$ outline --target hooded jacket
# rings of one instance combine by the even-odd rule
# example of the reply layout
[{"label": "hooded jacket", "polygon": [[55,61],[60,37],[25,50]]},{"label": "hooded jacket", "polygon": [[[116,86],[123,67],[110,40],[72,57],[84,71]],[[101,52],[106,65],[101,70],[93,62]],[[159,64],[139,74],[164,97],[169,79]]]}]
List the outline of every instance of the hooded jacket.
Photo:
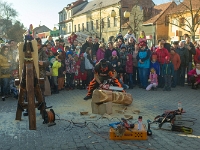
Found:
[{"label": "hooded jacket", "polygon": [[132,74],[133,72],[133,56],[130,54],[126,55],[128,56],[128,60],[126,62],[126,73]]}]

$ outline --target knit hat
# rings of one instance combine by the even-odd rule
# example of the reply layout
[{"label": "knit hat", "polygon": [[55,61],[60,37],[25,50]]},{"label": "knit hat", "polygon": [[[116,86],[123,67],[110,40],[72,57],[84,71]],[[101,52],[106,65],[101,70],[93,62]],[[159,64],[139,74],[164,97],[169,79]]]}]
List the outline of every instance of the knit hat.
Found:
[{"label": "knit hat", "polygon": [[112,54],[112,56],[117,56],[117,52],[115,51],[113,51]]}]

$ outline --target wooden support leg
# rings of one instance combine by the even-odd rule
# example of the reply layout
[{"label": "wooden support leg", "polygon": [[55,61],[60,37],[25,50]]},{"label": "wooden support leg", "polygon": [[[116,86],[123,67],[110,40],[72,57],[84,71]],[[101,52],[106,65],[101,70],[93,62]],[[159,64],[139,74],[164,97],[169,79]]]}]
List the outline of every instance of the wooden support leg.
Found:
[{"label": "wooden support leg", "polygon": [[24,101],[24,97],[25,91],[24,89],[20,87],[18,99],[18,103],[16,115],[16,120],[21,120],[22,113],[23,109],[24,109],[22,105],[23,105]]},{"label": "wooden support leg", "polygon": [[35,88],[35,95],[38,102],[39,106],[38,106],[40,110],[40,114],[42,114],[44,109],[45,109],[45,106],[43,98],[42,92],[40,88],[40,86],[38,83]]},{"label": "wooden support leg", "polygon": [[35,105],[35,101],[34,86],[34,80],[33,67],[33,63],[27,63],[26,66],[26,83],[27,95],[28,105],[29,127],[30,130],[36,130],[36,120]]}]

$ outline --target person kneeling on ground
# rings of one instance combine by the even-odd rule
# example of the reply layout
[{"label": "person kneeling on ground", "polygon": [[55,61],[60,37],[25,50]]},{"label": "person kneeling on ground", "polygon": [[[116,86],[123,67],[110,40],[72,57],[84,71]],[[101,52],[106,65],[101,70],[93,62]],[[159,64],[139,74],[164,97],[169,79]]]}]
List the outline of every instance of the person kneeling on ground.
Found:
[{"label": "person kneeling on ground", "polygon": [[188,72],[188,76],[190,77],[190,80],[192,84],[192,89],[197,89],[198,87],[199,84],[200,86],[200,62],[196,63],[196,68]]},{"label": "person kneeling on ground", "polygon": [[103,59],[97,64],[96,65],[94,69],[94,79],[90,82],[88,91],[87,96],[83,99],[86,100],[90,99],[92,98],[92,94],[95,89],[99,87],[102,87],[104,80],[112,79],[113,81],[113,85],[115,86],[122,87],[117,78],[116,77],[116,72],[110,63],[108,62],[104,59]]}]

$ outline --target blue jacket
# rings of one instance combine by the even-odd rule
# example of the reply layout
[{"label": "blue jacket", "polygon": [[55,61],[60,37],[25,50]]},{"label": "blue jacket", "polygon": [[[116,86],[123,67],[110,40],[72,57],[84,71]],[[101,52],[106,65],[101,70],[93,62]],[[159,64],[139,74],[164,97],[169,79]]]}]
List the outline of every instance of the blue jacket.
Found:
[{"label": "blue jacket", "polygon": [[[150,57],[151,53],[149,49],[145,48],[147,49],[141,50],[141,48],[138,52],[137,58],[138,62],[138,67],[141,68],[149,68],[150,66]],[[140,60],[144,63],[140,63],[139,61]]]},{"label": "blue jacket", "polygon": [[156,61],[157,62],[152,62],[151,60],[150,65],[150,69],[153,68],[155,69],[157,75],[160,75],[160,64]]}]

